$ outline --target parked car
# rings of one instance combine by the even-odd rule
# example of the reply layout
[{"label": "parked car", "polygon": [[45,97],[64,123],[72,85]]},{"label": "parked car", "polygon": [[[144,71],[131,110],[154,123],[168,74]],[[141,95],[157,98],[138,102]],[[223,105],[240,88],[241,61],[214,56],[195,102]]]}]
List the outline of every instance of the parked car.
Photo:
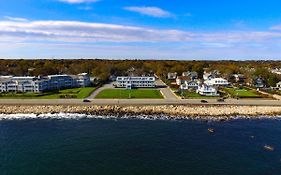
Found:
[{"label": "parked car", "polygon": [[201,100],[201,103],[208,103],[208,101],[206,100]]},{"label": "parked car", "polygon": [[84,99],[83,102],[87,103],[88,102],[92,102],[88,99]]},{"label": "parked car", "polygon": [[217,99],[217,102],[224,102],[225,101],[224,98],[221,98]]}]

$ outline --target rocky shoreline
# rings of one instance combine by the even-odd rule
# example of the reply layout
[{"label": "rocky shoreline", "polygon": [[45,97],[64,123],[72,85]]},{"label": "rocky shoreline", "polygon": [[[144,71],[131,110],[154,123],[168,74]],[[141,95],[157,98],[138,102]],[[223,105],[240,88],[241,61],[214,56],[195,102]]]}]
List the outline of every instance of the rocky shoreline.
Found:
[{"label": "rocky shoreline", "polygon": [[117,118],[136,118],[136,116],[146,116],[144,118],[159,118],[172,119],[181,119],[204,120],[210,120],[221,121],[234,119],[239,118],[251,119],[264,118],[276,118],[276,116],[281,116],[281,106],[240,106],[218,105],[202,105],[198,106],[194,105],[168,105],[146,106],[110,106],[112,105],[104,106],[100,106],[96,105],[92,106],[74,105],[0,105],[0,114],[33,114],[37,115],[46,114],[56,114],[60,113],[71,114],[82,114],[94,116],[113,116]]}]

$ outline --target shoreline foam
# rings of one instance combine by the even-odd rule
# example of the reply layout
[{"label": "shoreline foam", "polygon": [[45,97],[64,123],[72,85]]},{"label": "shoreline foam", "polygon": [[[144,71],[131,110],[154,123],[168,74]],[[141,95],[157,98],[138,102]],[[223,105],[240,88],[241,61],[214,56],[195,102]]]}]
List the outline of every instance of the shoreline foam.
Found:
[{"label": "shoreline foam", "polygon": [[41,119],[51,119],[66,120],[70,120],[91,119],[129,119],[150,120],[188,120],[209,121],[225,121],[243,119],[252,119],[256,120],[261,119],[281,119],[281,115],[271,116],[264,115],[254,116],[256,117],[248,116],[228,116],[228,118],[219,117],[205,116],[190,117],[186,116],[185,117],[179,116],[167,116],[161,115],[163,116],[149,115],[138,115],[132,116],[134,115],[114,116],[101,116],[84,114],[74,113],[57,113],[53,114],[49,113],[43,114],[37,114],[32,113],[28,114],[0,114],[0,121],[7,120],[20,120]]},{"label": "shoreline foam", "polygon": [[14,118],[25,118],[24,115],[36,118],[51,118],[57,115],[65,116],[71,118],[71,116],[74,118],[129,118],[152,119],[181,119],[204,120],[208,120],[221,121],[235,119],[239,118],[248,119],[271,118],[279,118],[281,115],[281,107],[271,106],[240,106],[218,105],[195,106],[175,105],[144,106],[96,106],[98,105],[91,106],[59,105],[0,105],[0,119],[6,119],[10,116],[14,116]]}]

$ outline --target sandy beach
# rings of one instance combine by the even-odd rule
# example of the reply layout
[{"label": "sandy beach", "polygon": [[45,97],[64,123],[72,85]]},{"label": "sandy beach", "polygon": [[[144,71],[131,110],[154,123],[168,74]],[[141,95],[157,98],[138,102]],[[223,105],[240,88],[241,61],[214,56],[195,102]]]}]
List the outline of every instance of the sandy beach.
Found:
[{"label": "sandy beach", "polygon": [[139,115],[154,116],[166,116],[171,119],[176,118],[184,119],[207,120],[227,120],[237,118],[237,117],[242,118],[253,119],[262,117],[265,118],[273,118],[278,115],[281,115],[281,106],[241,106],[219,105],[192,105],[188,106],[184,105],[168,105],[146,106],[145,105],[139,106],[120,106],[114,105],[102,106],[96,105],[92,106],[74,105],[0,105],[0,114],[44,114],[67,113],[74,113],[92,115],[112,116],[116,116],[122,118],[122,116],[135,116]]}]

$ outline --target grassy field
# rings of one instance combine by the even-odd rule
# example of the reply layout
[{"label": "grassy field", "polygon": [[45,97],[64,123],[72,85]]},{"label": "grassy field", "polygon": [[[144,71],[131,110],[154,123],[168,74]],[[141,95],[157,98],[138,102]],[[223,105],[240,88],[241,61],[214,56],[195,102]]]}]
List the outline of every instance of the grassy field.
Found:
[{"label": "grassy field", "polygon": [[223,89],[231,95],[231,97],[238,98],[236,97],[241,98],[261,98],[261,95],[257,92],[256,91],[244,88],[225,88]]},{"label": "grassy field", "polygon": [[93,87],[83,87],[85,88],[80,88],[66,89],[58,91],[53,92],[37,93],[4,93],[0,94],[0,98],[15,99],[13,98],[20,99],[72,99],[70,98],[78,99],[82,99],[87,97],[96,89]]},{"label": "grassy field", "polygon": [[163,97],[159,90],[153,89],[134,89],[130,90],[122,89],[106,89],[102,91],[96,96],[96,98],[103,99],[162,99]]},{"label": "grassy field", "polygon": [[177,93],[181,98],[182,94],[184,98],[187,99],[197,99],[212,98],[217,98],[219,97],[207,96],[202,96],[199,94],[195,92],[184,91],[183,93],[179,92]]}]

